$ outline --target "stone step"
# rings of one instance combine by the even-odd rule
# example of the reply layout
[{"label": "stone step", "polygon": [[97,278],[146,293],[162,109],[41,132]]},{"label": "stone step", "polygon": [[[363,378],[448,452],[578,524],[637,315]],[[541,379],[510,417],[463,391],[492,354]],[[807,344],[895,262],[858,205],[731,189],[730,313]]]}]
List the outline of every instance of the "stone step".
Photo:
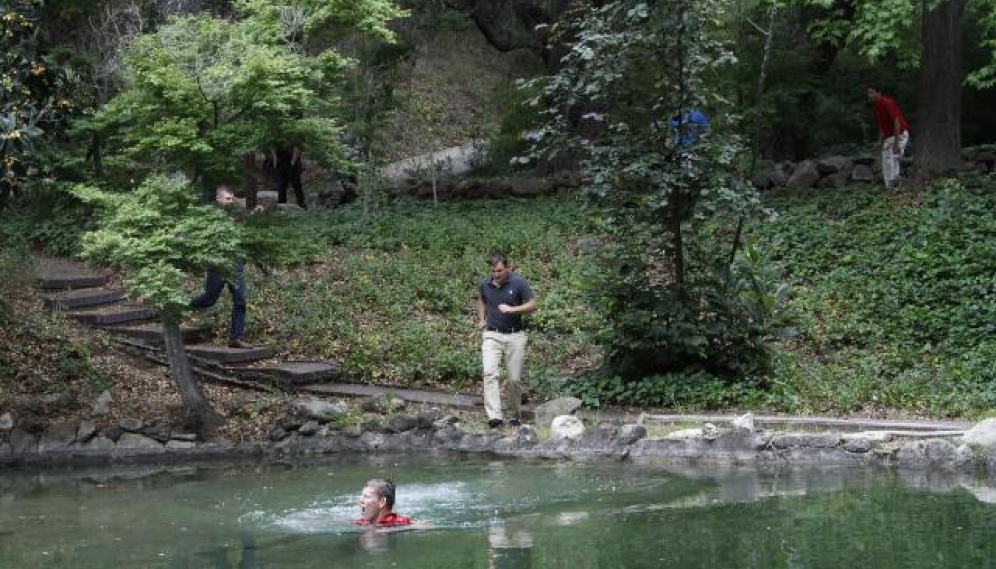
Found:
[{"label": "stone step", "polygon": [[[163,342],[163,331],[161,323],[149,323],[138,325],[116,326],[108,327],[107,331],[115,335],[134,340],[156,345],[161,345]],[[196,343],[210,338],[210,331],[203,328],[188,326],[181,326],[181,335],[184,343]]]},{"label": "stone step", "polygon": [[124,291],[120,289],[94,288],[87,288],[41,295],[46,307],[62,310],[70,310],[85,307],[118,302],[125,298]]},{"label": "stone step", "polygon": [[275,349],[271,346],[263,345],[250,348],[231,348],[224,346],[205,345],[203,346],[188,346],[187,351],[190,356],[224,364],[230,364],[250,362],[271,358],[276,354]]},{"label": "stone step", "polygon": [[68,312],[67,316],[82,323],[98,326],[107,326],[137,321],[148,320],[157,316],[157,312],[154,307],[138,304],[115,305],[104,306],[94,310]]},{"label": "stone step", "polygon": [[288,361],[249,367],[229,368],[227,371],[243,379],[266,382],[273,381],[286,386],[293,386],[333,381],[342,379],[344,373],[342,368],[338,363],[329,361],[303,361]]}]

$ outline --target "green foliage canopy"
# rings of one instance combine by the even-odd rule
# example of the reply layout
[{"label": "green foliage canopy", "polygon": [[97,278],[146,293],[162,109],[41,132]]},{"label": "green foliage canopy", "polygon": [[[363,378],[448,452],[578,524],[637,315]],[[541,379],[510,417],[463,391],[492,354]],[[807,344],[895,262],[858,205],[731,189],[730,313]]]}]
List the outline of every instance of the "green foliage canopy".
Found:
[{"label": "green foliage canopy", "polygon": [[97,259],[127,270],[126,286],[131,293],[162,310],[175,311],[186,305],[189,299],[182,287],[183,276],[191,271],[212,266],[226,271],[238,257],[243,237],[241,227],[217,207],[202,205],[188,182],[180,176],[153,175],[146,179],[135,191],[124,194],[115,194],[85,185],[76,186],[73,193],[82,200],[100,205],[106,210],[102,227],[84,235],[82,256]]},{"label": "green foliage canopy", "polygon": [[[592,286],[592,305],[598,308],[606,323],[599,335],[616,372],[633,379],[651,374],[701,368],[716,372],[752,373],[763,365],[763,323],[752,318],[739,297],[729,289],[729,227],[756,208],[757,198],[737,173],[738,140],[729,134],[729,109],[716,86],[718,73],[734,61],[725,41],[721,15],[732,7],[726,0],[683,1],[660,3],[624,1],[580,4],[562,23],[559,32],[571,40],[572,50],[563,58],[561,71],[551,78],[533,104],[546,106],[544,126],[535,133],[538,153],[555,154],[565,147],[582,150],[586,200],[598,238],[594,258],[600,270]],[[714,132],[695,134],[688,131],[698,126],[676,119],[697,108],[714,114]],[[679,142],[693,136],[691,145]]]},{"label": "green foliage canopy", "polygon": [[76,107],[69,93],[73,83],[73,75],[40,49],[37,39],[43,4],[40,0],[20,0],[0,4],[0,60],[2,67],[0,74],[0,205],[25,181],[30,168],[45,171],[44,160],[40,159],[46,146],[65,129]]},{"label": "green foliage canopy", "polygon": [[126,153],[142,158],[154,168],[164,166],[183,169],[192,180],[201,179],[208,186],[238,178],[242,156],[280,144],[294,143],[306,147],[310,157],[326,164],[344,160],[338,137],[342,112],[337,93],[344,80],[344,71],[354,62],[331,48],[310,56],[302,42],[314,30],[334,25],[349,26],[390,39],[387,20],[404,14],[380,0],[357,0],[353,1],[311,0],[294,4],[295,11],[268,0],[245,0],[237,4],[244,18],[232,21],[205,15],[174,18],[153,33],[141,36],[130,46],[126,60],[129,75],[126,88],[85,125],[96,132],[119,135],[119,144]]}]

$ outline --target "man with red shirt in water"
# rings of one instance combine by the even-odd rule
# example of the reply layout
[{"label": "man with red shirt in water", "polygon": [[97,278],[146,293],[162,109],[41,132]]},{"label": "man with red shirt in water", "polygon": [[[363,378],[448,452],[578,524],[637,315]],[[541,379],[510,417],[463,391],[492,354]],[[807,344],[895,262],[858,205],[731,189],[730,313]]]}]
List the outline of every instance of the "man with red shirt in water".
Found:
[{"label": "man with red shirt in water", "polygon": [[900,159],[903,155],[909,140],[909,125],[894,100],[882,94],[880,90],[875,87],[868,87],[867,94],[869,100],[872,104],[872,113],[878,127],[879,135],[879,142],[882,152],[882,169],[884,181],[887,188],[893,188],[897,182],[900,172]]},{"label": "man with red shirt in water", "polygon": [[399,515],[392,511],[395,500],[395,485],[393,481],[382,479],[372,479],[367,482],[362,492],[359,502],[361,509],[361,517],[354,523],[361,526],[384,527],[407,526],[412,524],[412,519],[408,517]]}]

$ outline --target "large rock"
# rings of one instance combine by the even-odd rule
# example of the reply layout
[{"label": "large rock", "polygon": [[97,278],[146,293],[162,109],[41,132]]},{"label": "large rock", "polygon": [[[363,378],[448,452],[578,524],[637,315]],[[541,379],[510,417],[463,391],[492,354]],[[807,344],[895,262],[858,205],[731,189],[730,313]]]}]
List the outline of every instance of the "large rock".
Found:
[{"label": "large rock", "polygon": [[99,395],[94,404],[91,414],[92,417],[99,417],[106,416],[109,412],[110,406],[112,399],[110,392],[105,390]]},{"label": "large rock", "polygon": [[803,189],[812,188],[820,178],[815,162],[811,160],[804,160],[797,165],[793,173],[786,184],[789,189]]},{"label": "large rock", "polygon": [[987,446],[987,447],[996,445],[996,418],[990,418],[982,421],[976,424],[963,435],[962,442],[969,445]]},{"label": "large rock", "polygon": [[14,426],[14,420],[12,414],[8,412],[4,412],[6,413],[0,414],[0,431],[10,431]]},{"label": "large rock", "polygon": [[71,445],[75,442],[78,428],[74,425],[66,423],[61,424],[56,424],[49,427],[40,439],[38,445],[38,453],[55,453],[67,451]]},{"label": "large rock", "polygon": [[581,438],[585,430],[583,423],[578,417],[571,415],[561,415],[552,420],[550,429],[550,438],[555,441],[564,439],[577,440]]},{"label": "large rock", "polygon": [[137,433],[125,432],[119,439],[116,446],[117,450],[126,454],[143,454],[164,452],[164,445],[153,439]]},{"label": "large rock", "polygon": [[534,416],[535,424],[539,426],[549,426],[555,418],[562,415],[569,415],[574,413],[583,404],[580,399],[573,397],[561,397],[536,406],[534,410]]},{"label": "large rock", "polygon": [[871,166],[860,164],[855,166],[851,172],[850,179],[855,182],[870,182],[875,180],[875,176]]},{"label": "large rock", "polygon": [[347,404],[341,401],[329,402],[313,397],[292,400],[289,404],[289,406],[293,412],[308,419],[313,419],[323,423],[335,420],[350,412]]},{"label": "large rock", "polygon": [[830,156],[832,157],[823,158],[816,161],[816,168],[820,175],[827,176],[839,173],[849,173],[854,164],[850,159],[843,156]]}]

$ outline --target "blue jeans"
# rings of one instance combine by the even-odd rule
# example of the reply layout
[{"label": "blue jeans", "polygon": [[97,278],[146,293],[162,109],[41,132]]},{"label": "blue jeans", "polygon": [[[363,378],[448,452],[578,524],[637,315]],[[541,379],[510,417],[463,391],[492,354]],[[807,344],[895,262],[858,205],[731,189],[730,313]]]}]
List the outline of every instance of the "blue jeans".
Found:
[{"label": "blue jeans", "polygon": [[233,268],[230,281],[226,279],[214,269],[208,269],[203,292],[190,301],[190,306],[196,308],[207,308],[213,306],[217,301],[226,284],[232,297],[232,309],[229,340],[241,340],[244,335],[246,315],[246,285],[244,275],[244,263],[237,263]]}]

